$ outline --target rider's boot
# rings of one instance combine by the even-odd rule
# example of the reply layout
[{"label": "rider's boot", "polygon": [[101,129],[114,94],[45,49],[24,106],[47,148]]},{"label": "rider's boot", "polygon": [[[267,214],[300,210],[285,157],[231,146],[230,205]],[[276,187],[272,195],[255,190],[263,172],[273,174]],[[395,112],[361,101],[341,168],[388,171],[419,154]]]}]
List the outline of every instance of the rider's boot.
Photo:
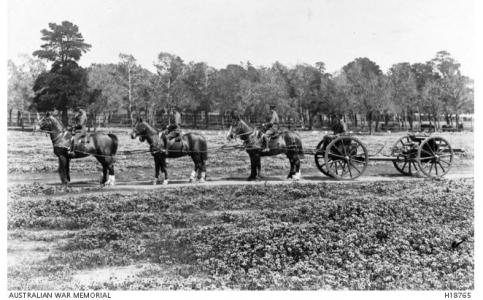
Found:
[{"label": "rider's boot", "polygon": [[263,139],[264,149],[263,148],[262,152],[268,152],[270,151],[269,146],[269,139],[267,135],[263,135]]},{"label": "rider's boot", "polygon": [[76,155],[74,149],[74,144],[75,142],[74,137],[72,137],[71,142],[71,143],[68,153],[68,157],[70,158],[74,158]]}]

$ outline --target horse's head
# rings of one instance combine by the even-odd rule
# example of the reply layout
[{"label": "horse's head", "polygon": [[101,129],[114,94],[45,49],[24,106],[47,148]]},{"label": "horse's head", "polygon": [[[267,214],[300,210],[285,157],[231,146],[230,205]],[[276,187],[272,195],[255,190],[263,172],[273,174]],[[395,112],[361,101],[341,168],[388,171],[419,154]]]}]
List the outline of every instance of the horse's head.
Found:
[{"label": "horse's head", "polygon": [[239,137],[242,139],[245,139],[247,135],[253,132],[251,128],[242,120],[238,114],[233,114],[232,116],[232,120],[230,128],[227,134],[227,139],[230,140],[234,138]]},{"label": "horse's head", "polygon": [[53,116],[49,113],[47,113],[43,118],[39,119],[38,120],[37,124],[35,124],[33,130],[36,131],[54,131],[55,129],[55,120]]},{"label": "horse's head", "polygon": [[139,137],[139,141],[142,142],[146,141],[146,137],[156,134],[156,130],[155,130],[149,126],[149,124],[140,117],[136,118],[136,122],[133,127],[131,133],[131,138],[134,139],[138,137]]},{"label": "horse's head", "polygon": [[229,130],[226,136],[227,140],[231,140],[237,137],[238,135],[240,122],[241,120],[238,114],[234,113],[232,113],[232,118]]}]

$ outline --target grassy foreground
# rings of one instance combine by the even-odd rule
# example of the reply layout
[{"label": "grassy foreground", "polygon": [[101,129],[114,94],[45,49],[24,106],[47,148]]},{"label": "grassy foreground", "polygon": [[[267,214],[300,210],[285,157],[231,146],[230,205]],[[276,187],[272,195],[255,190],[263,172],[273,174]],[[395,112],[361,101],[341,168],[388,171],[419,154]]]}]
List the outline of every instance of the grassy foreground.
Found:
[{"label": "grassy foreground", "polygon": [[[473,199],[473,179],[464,179],[453,181],[400,181],[394,182],[302,185],[198,187],[126,194],[74,195],[62,198],[46,195],[31,197],[11,191],[8,207],[8,289],[17,289],[221,289],[353,289],[357,290],[432,289],[458,290],[474,288]],[[106,269],[117,276],[97,276],[95,280],[82,280],[86,274],[102,274]],[[454,249],[451,244],[464,238],[468,240]]]}]

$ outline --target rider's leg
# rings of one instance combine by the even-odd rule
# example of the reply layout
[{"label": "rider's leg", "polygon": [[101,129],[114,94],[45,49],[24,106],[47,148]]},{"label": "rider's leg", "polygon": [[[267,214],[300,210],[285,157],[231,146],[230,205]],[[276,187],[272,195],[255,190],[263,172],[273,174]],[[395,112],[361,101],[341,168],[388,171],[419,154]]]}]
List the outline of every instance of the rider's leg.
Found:
[{"label": "rider's leg", "polygon": [[75,157],[75,153],[74,148],[76,140],[76,136],[74,134],[71,139],[71,143],[70,148],[68,152],[68,156],[71,158]]}]

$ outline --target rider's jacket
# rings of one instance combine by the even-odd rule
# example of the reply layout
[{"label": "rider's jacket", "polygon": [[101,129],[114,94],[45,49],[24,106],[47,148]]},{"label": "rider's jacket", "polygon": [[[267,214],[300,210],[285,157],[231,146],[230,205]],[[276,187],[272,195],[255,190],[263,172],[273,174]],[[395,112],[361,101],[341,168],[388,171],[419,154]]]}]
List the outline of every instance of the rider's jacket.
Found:
[{"label": "rider's jacket", "polygon": [[74,122],[73,129],[76,131],[83,131],[86,127],[87,119],[87,115],[85,110],[81,109],[75,114],[74,118]]},{"label": "rider's jacket", "polygon": [[269,123],[273,125],[278,125],[279,123],[279,118],[277,113],[275,112],[277,111],[273,111],[271,115]]},{"label": "rider's jacket", "polygon": [[181,123],[181,116],[179,112],[174,112],[174,113],[170,115],[169,120],[169,122],[168,129],[172,128],[170,129],[172,130],[180,127]]},{"label": "rider's jacket", "polygon": [[332,129],[335,135],[336,134],[341,134],[346,132],[347,131],[347,127],[344,121],[340,119],[333,124]]}]

